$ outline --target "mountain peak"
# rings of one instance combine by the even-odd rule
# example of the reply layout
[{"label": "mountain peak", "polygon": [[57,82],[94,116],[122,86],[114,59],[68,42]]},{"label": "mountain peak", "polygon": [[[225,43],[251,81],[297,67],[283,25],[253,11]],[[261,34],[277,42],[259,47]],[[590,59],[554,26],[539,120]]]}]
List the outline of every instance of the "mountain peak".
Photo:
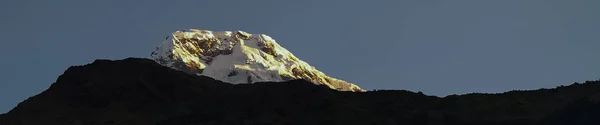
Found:
[{"label": "mountain peak", "polygon": [[353,84],[345,81],[330,77],[319,71],[314,67],[296,57],[286,49],[281,46],[272,38],[264,34],[253,34],[242,31],[238,31],[234,32],[230,31],[215,32],[207,30],[189,29],[191,30],[177,31],[167,37],[166,41],[154,50],[151,55],[154,60],[162,65],[193,74],[208,76],[225,82],[234,83],[275,82],[279,82],[296,79],[302,79],[310,81],[316,84],[324,85],[336,90],[361,92],[365,90]]}]

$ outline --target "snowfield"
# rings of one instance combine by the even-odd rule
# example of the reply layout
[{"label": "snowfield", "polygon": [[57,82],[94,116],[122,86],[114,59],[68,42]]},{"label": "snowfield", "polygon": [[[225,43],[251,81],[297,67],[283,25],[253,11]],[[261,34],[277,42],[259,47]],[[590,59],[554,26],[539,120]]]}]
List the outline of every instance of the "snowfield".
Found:
[{"label": "snowfield", "polygon": [[316,84],[322,84],[336,90],[362,92],[364,90],[354,84],[327,76],[305,62],[299,59],[286,49],[280,46],[275,40],[268,36],[263,34],[252,34],[241,31],[234,32],[230,31],[216,32],[205,30],[192,29],[188,31],[176,31],[152,52],[151,57],[158,63],[175,69],[194,74],[211,77],[225,82],[237,84],[242,83],[267,82],[267,81],[280,82],[295,79],[304,79],[312,82]]}]

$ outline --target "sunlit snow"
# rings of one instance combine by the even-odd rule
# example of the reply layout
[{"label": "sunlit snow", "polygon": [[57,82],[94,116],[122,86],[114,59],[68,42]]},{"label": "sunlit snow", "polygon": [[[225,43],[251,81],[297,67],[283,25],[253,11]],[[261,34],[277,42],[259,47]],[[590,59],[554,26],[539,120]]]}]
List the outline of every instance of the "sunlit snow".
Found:
[{"label": "sunlit snow", "polygon": [[252,34],[241,31],[233,32],[229,31],[217,32],[202,30],[192,29],[188,31],[176,31],[163,43],[154,50],[151,55],[154,60],[163,65],[177,69],[185,72],[207,76],[223,81],[236,84],[241,83],[245,83],[264,82],[268,81],[279,82],[294,79],[304,79],[312,82],[316,84],[322,84],[334,89],[344,91],[365,91],[355,85],[338,79],[329,77],[314,68],[307,63],[297,58],[290,52],[281,46],[269,36],[262,34]]}]

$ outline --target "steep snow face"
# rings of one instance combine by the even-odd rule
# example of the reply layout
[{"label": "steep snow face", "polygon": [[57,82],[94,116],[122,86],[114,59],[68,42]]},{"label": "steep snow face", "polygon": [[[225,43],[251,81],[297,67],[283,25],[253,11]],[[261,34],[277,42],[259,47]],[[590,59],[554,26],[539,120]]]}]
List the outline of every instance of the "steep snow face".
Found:
[{"label": "steep snow face", "polygon": [[332,78],[317,70],[312,66],[296,57],[290,52],[278,44],[269,36],[262,34],[251,34],[241,31],[233,32],[229,31],[215,32],[203,30],[192,29],[188,31],[178,31],[167,37],[165,42],[164,42],[152,52],[151,57],[158,63],[175,69],[194,74],[208,76],[225,82],[234,83],[245,83],[264,82],[269,81],[278,82],[295,79],[304,79],[312,82],[316,84],[322,84],[336,90],[361,92],[365,90],[353,84],[338,79]]}]

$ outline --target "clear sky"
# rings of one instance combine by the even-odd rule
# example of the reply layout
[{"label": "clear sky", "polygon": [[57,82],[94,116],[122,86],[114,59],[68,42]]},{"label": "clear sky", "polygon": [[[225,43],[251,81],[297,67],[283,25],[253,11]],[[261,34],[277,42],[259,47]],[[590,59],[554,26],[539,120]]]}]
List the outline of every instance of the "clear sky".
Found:
[{"label": "clear sky", "polygon": [[600,78],[600,0],[292,0],[143,0],[18,0],[1,0],[0,7],[0,113],[6,112],[22,101],[48,88],[69,66],[87,64],[96,59],[123,59],[129,57],[149,57],[153,48],[160,44],[169,33],[178,30],[193,28],[217,31],[232,30],[242,30],[252,33],[266,33],[298,57],[331,76],[352,82],[366,89],[403,89],[441,96],[474,92],[500,92],[516,89],[529,89],[546,88]]}]

